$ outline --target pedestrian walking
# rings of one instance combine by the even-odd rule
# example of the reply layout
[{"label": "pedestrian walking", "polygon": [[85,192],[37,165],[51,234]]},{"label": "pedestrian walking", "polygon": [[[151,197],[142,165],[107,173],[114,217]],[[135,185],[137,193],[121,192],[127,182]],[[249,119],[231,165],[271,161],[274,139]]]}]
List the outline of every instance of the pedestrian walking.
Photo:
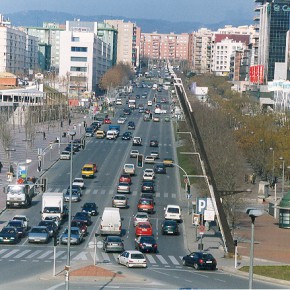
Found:
[{"label": "pedestrian walking", "polygon": [[43,132],[43,140],[46,140],[46,134],[47,133]]},{"label": "pedestrian walking", "polygon": [[70,127],[71,124],[71,119],[69,117],[68,123]]},{"label": "pedestrian walking", "polygon": [[0,173],[1,173],[3,166],[1,160],[0,163]]}]

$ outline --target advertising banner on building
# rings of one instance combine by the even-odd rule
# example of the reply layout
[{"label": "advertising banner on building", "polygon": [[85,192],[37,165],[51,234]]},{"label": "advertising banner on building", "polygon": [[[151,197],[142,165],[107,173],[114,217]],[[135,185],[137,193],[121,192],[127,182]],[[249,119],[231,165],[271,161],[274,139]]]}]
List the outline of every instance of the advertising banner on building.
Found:
[{"label": "advertising banner on building", "polygon": [[253,65],[255,66],[250,66],[250,73],[249,71],[250,79],[250,83],[257,84],[263,84],[264,80],[264,66],[262,65]]}]

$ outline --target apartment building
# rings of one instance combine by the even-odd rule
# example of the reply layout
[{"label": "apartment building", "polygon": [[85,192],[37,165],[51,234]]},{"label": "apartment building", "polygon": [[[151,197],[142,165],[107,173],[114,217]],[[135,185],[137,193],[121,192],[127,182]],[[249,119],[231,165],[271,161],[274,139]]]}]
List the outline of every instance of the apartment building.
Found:
[{"label": "apartment building", "polygon": [[59,76],[62,78],[67,78],[69,85],[70,97],[80,97],[82,93],[86,91],[90,92],[95,90],[98,83],[103,74],[111,67],[111,46],[98,37],[98,26],[97,22],[66,21],[66,30],[60,32],[60,45],[59,49],[60,53],[59,66]]},{"label": "apartment building", "polygon": [[133,68],[137,67],[139,63],[139,52],[138,54],[140,44],[138,41],[140,37],[141,30],[137,27],[135,23],[127,22],[122,21],[124,20],[104,20],[105,23],[110,25],[118,31],[117,46],[117,63],[121,63],[120,62],[128,64]]},{"label": "apartment building", "polygon": [[172,33],[168,34],[162,34],[155,32],[151,33],[141,33],[140,50],[140,54],[142,58],[157,59],[183,60],[188,60],[189,54],[189,34],[185,33],[181,34],[176,34]]},{"label": "apartment building", "polygon": [[37,54],[38,56],[38,39],[35,37],[29,35],[24,31],[19,28],[16,28],[11,25],[10,21],[4,20],[4,16],[0,16],[0,55],[2,56],[0,59],[0,72],[9,72],[18,75],[26,75],[33,74],[38,67]]},{"label": "apartment building", "polygon": [[192,32],[189,37],[189,63],[192,71],[196,72],[197,73],[209,73],[211,70],[211,48],[213,33],[212,31],[205,28],[202,28],[195,32]]},{"label": "apartment building", "polygon": [[212,49],[212,56],[211,71],[215,74],[220,76],[230,75],[231,57],[236,51],[243,51],[248,48],[250,41],[250,35],[223,34],[215,33],[213,38]]},{"label": "apartment building", "polygon": [[40,67],[42,71],[53,71],[58,72],[59,68],[59,50],[60,32],[65,30],[65,25],[56,23],[44,22],[42,27],[26,27],[27,34],[37,37],[39,41],[38,54],[38,62]]}]

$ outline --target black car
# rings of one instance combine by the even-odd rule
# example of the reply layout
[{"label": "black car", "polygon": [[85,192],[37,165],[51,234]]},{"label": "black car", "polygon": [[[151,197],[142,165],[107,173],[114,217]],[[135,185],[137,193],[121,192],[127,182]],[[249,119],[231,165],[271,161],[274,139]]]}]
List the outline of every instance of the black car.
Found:
[{"label": "black car", "polygon": [[100,128],[102,123],[98,121],[95,121],[91,123],[91,127],[93,127],[97,129]]},{"label": "black car", "polygon": [[98,214],[97,207],[96,203],[92,202],[89,202],[85,203],[82,207],[82,212],[85,212],[92,216],[96,216]]},{"label": "black car", "polygon": [[143,198],[152,200],[155,205],[153,193],[145,192],[147,193],[141,193],[140,199],[141,198]]},{"label": "black car", "polygon": [[191,254],[187,255],[182,258],[182,262],[184,266],[189,266],[193,267],[197,270],[204,269],[216,270],[217,264],[216,260],[212,255],[212,254],[204,252],[192,252]]},{"label": "black car", "polygon": [[133,121],[129,121],[128,124],[128,129],[130,130],[134,130],[135,128],[135,123]]},{"label": "black car", "polygon": [[77,212],[73,218],[75,220],[77,220],[84,221],[87,226],[88,226],[92,224],[91,217],[88,212]]},{"label": "black car", "polygon": [[[71,144],[69,144],[65,147],[64,151],[72,152],[71,151]],[[75,147],[73,144],[72,149],[74,155],[79,149],[78,150],[76,145]]]},{"label": "black car", "polygon": [[141,252],[151,252],[156,253],[158,248],[157,244],[153,236],[139,236],[139,237],[135,239],[135,249],[139,250]]},{"label": "black car", "polygon": [[154,169],[154,172],[158,174],[166,174],[166,168],[164,164],[156,164],[153,169]]},{"label": "black car", "polygon": [[155,140],[150,140],[150,147],[158,147],[158,141],[154,139]]},{"label": "black car", "polygon": [[78,148],[78,152],[81,147],[82,142],[81,139],[74,139],[73,141],[73,145],[77,150]]},{"label": "black car", "polygon": [[12,220],[10,221],[9,221],[7,225],[9,227],[13,227],[17,229],[15,230],[17,230],[20,237],[25,237],[26,233],[26,228],[23,222],[24,221],[16,220]]},{"label": "black car", "polygon": [[132,135],[128,132],[124,132],[126,133],[123,133],[122,138],[122,140],[131,140]]},{"label": "black car", "polygon": [[154,186],[154,182],[152,181],[144,181],[142,184],[141,188],[141,192],[144,193],[154,193],[155,191]]},{"label": "black car", "polygon": [[123,111],[124,115],[130,115],[131,113],[131,109],[127,108],[126,107]]},{"label": "black car", "polygon": [[6,243],[9,244],[15,244],[19,242],[20,240],[20,236],[16,228],[15,227],[11,227],[7,226],[3,228],[0,233],[0,244]]},{"label": "black car", "polygon": [[179,233],[179,227],[177,221],[173,220],[164,220],[161,226],[161,231],[163,235],[167,234],[178,235]]},{"label": "black car", "polygon": [[54,221],[52,220],[43,220],[39,222],[38,226],[43,226],[47,227],[48,230],[51,237],[55,236],[58,232],[58,227]]}]

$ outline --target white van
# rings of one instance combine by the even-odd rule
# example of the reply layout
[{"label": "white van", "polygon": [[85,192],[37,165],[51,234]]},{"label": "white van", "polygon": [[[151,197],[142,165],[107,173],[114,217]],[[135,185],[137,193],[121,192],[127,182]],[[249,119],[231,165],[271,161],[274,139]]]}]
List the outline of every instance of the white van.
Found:
[{"label": "white van", "polygon": [[152,101],[148,100],[147,104],[148,106],[152,106]]},{"label": "white van", "polygon": [[100,229],[100,234],[103,235],[119,235],[121,234],[122,226],[119,208],[107,207],[105,207],[103,213],[101,220]]},{"label": "white van", "polygon": [[179,221],[181,221],[181,209],[179,205],[168,205],[166,206],[168,207],[164,208],[165,212],[165,214],[164,218],[167,219]]},{"label": "white van", "polygon": [[108,130],[106,135],[106,139],[111,140],[115,140],[117,138],[117,134],[116,130]]}]

